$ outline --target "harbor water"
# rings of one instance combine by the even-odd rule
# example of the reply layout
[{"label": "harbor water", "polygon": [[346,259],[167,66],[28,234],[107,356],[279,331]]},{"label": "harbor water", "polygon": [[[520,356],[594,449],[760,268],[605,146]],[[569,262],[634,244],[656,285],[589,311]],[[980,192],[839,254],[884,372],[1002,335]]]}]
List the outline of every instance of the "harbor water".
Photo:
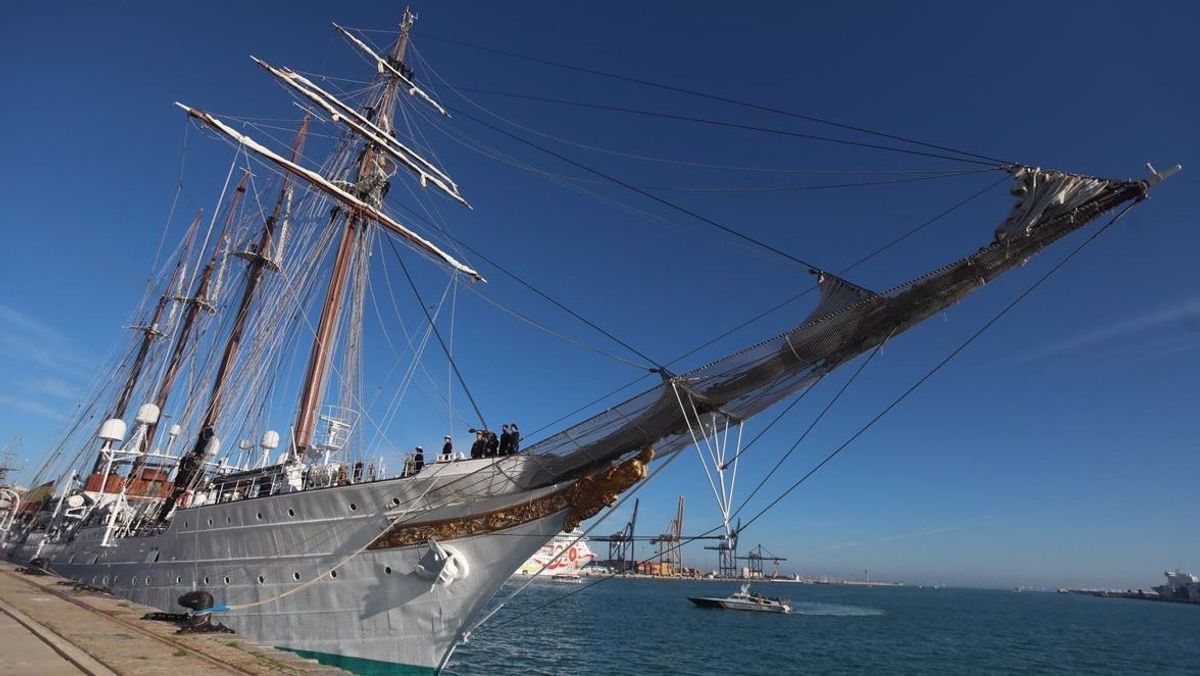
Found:
[{"label": "harbor water", "polygon": [[[583,585],[535,581],[455,654],[446,672],[460,676],[485,676],[574,673],[595,675],[664,674],[1038,674],[1200,674],[1200,606],[1013,591],[906,587],[880,588],[790,584],[757,585],[759,592],[791,599],[795,613],[786,615],[699,609],[686,600],[688,595],[723,596],[737,590],[734,583],[613,579],[567,597],[534,614],[512,619]],[[510,581],[497,599],[516,589]]]}]

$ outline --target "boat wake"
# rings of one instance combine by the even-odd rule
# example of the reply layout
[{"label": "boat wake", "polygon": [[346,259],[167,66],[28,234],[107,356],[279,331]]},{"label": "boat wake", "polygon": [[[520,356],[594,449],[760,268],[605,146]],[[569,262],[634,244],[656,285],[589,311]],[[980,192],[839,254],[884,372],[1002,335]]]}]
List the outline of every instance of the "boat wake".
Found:
[{"label": "boat wake", "polygon": [[791,614],[809,616],[830,616],[857,617],[878,616],[883,615],[884,611],[875,608],[818,602],[794,602],[792,606]]}]

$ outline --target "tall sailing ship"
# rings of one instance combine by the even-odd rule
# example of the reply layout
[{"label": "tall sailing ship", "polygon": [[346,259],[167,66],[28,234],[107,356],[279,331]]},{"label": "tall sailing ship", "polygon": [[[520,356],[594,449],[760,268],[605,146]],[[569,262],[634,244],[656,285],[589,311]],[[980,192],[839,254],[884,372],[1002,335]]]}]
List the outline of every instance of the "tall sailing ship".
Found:
[{"label": "tall sailing ship", "polygon": [[[361,371],[363,307],[370,254],[378,236],[396,239],[463,284],[482,282],[481,273],[392,214],[384,202],[397,173],[465,207],[457,182],[397,132],[397,104],[402,100],[442,117],[449,111],[418,82],[405,56],[414,16],[406,11],[395,44],[384,54],[347,28],[335,27],[374,70],[374,81],[351,103],[295,69],[255,61],[318,120],[340,131],[334,151],[316,168],[305,162],[307,116],[287,151],[277,151],[207,111],[179,103],[184,115],[278,175],[277,191],[257,222],[245,215],[250,173],[230,171],[218,211],[207,221],[197,217],[157,278],[160,289],[145,303],[129,350],[104,379],[90,408],[104,411],[94,439],[59,449],[46,466],[65,469],[36,500],[23,502],[3,545],[15,560],[41,559],[51,571],[144,604],[173,611],[181,593],[209,590],[224,609],[219,619],[247,638],[362,671],[406,665],[416,670],[441,670],[505,579],[561,533],[576,528],[644,479],[651,463],[724,433],[945,308],[1105,213],[1141,200],[1164,173],[1142,180],[1104,179],[1015,165],[1000,167],[1013,175],[1013,210],[970,254],[883,292],[872,291],[818,269],[819,302],[794,328],[684,373],[657,368],[653,387],[514,454],[425,453],[387,471],[382,460],[361,455],[362,392],[331,390],[331,378]],[[275,429],[265,421],[284,353],[311,332],[294,421]],[[301,298],[324,294],[314,326],[307,326]],[[82,413],[69,442],[92,424]]]}]

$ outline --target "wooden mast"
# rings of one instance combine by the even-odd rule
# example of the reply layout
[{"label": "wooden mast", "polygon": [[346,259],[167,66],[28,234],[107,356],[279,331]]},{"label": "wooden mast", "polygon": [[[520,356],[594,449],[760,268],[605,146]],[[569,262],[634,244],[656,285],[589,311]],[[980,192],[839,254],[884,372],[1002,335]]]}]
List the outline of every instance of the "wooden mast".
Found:
[{"label": "wooden mast", "polygon": [[144,334],[130,371],[129,375],[110,417],[117,418],[123,417],[145,363],[146,358],[153,341],[166,335],[159,329],[159,323],[167,305],[172,299],[174,290],[178,284],[185,267],[185,261],[203,213],[199,210],[190,225],[184,240],[187,244],[179,254],[175,267],[149,319],[145,325],[133,327]]},{"label": "wooden mast", "polygon": [[[163,379],[153,403],[162,411],[167,401],[176,378],[181,368],[195,320],[202,309],[207,309],[211,311],[213,307],[207,296],[214,269],[218,261],[220,248],[235,217],[248,185],[250,174],[247,170],[241,178],[230,204],[227,216],[213,248],[213,253],[200,275],[193,295],[187,299],[187,307],[182,318],[178,335]],[[153,424],[147,432],[146,448],[152,448],[153,438],[158,426]],[[131,476],[144,464],[144,455],[138,459]]]},{"label": "wooden mast", "polygon": [[[216,430],[217,419],[221,417],[222,397],[240,350],[242,336],[245,332],[251,305],[266,268],[273,267],[277,264],[271,254],[277,224],[280,220],[292,189],[292,175],[283,173],[283,186],[268,219],[263,224],[263,231],[259,236],[257,248],[239,255],[250,260],[250,266],[246,270],[246,280],[236,314],[214,380],[208,406],[204,410],[204,418],[192,455],[203,454]],[[297,163],[304,152],[304,145],[311,116],[305,115],[292,145],[292,161]]]},{"label": "wooden mast", "polygon": [[[109,418],[122,418],[132,397],[134,389],[141,376],[150,348],[154,341],[165,336],[158,326],[167,305],[172,299],[172,295],[184,270],[186,258],[203,212],[198,211],[191,224],[184,240],[186,244],[179,254],[175,267],[146,324],[132,328],[142,333],[142,338],[127,378]],[[103,463],[103,455],[99,454],[92,470],[93,475],[99,471]]]},{"label": "wooden mast", "polygon": [[[249,314],[258,287],[267,268],[276,266],[277,262],[272,253],[277,225],[282,217],[292,189],[292,176],[284,172],[282,187],[271,214],[264,222],[257,245],[250,250],[238,255],[249,260],[242,296],[214,380],[204,418],[192,450],[182,458],[172,497],[166,508],[168,512],[181,495],[192,486],[201,473],[203,457],[215,434],[222,407],[225,390],[237,359]],[[298,162],[302,155],[311,117],[306,116],[297,132],[292,149],[292,162]]]},{"label": "wooden mast", "polygon": [[[346,216],[344,229],[332,270],[318,326],[314,337],[304,381],[294,433],[295,452],[303,458],[311,446],[318,410],[323,396],[332,355],[336,343],[343,298],[350,271],[350,262],[356,246],[370,224],[356,212],[352,211]],[[381,205],[388,175],[382,163],[387,159],[379,152],[377,144],[369,141],[360,156],[356,172],[354,192],[358,198],[377,208]],[[374,115],[380,127],[390,134],[392,129],[397,90],[401,80],[389,70],[378,75],[385,83],[374,108]],[[411,26],[416,18],[407,8],[400,23],[400,34],[390,58],[397,66],[402,65]]]}]

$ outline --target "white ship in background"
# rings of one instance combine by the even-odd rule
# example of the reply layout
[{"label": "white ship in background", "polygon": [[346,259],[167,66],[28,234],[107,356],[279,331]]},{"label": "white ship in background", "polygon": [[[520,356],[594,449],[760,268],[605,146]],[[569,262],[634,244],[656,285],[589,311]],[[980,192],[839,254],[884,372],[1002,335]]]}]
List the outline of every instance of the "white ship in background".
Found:
[{"label": "white ship in background", "polygon": [[[4,534],[4,552],[18,560],[40,559],[52,572],[170,612],[182,593],[204,589],[222,609],[218,618],[251,641],[278,646],[356,671],[440,670],[473,628],[490,596],[519,568],[527,574],[564,572],[545,563],[566,547],[565,566],[581,568],[594,557],[584,544],[567,545],[571,531],[645,477],[650,462],[741,427],[747,420],[942,310],[1106,212],[1143,199],[1160,174],[1145,180],[1109,180],[1013,165],[990,167],[1014,175],[1014,207],[999,227],[981,224],[978,244],[965,256],[885,291],[871,291],[825,271],[815,270],[820,297],[808,314],[789,320],[795,328],[683,373],[656,366],[654,387],[508,456],[413,455],[391,474],[363,432],[364,323],[373,255],[391,250],[414,299],[453,372],[482,428],[488,427],[405,263],[431,263],[446,276],[448,290],[482,281],[480,273],[457,257],[464,248],[436,223],[420,233],[394,214],[417,190],[389,190],[398,172],[452,205],[467,205],[454,179],[415,149],[413,122],[447,124],[448,110],[418,83],[405,55],[414,16],[406,11],[394,45],[378,52],[353,30],[337,29],[374,72],[370,85],[345,95],[325,78],[256,62],[335,138],[321,153],[304,152],[310,120],[306,115],[288,149],[275,150],[197,107],[179,105],[207,133],[232,145],[234,161],[211,216],[195,219],[134,314],[132,339],[77,410],[77,418],[51,452]],[[296,415],[285,418],[270,404],[294,396]],[[410,106],[401,125],[395,124],[400,105]]]},{"label": "white ship in background", "polygon": [[561,533],[548,542],[525,562],[515,573],[520,576],[540,575],[547,576],[576,576],[582,574],[585,568],[595,560],[595,555],[588,545],[582,531],[578,529],[568,533]]}]

